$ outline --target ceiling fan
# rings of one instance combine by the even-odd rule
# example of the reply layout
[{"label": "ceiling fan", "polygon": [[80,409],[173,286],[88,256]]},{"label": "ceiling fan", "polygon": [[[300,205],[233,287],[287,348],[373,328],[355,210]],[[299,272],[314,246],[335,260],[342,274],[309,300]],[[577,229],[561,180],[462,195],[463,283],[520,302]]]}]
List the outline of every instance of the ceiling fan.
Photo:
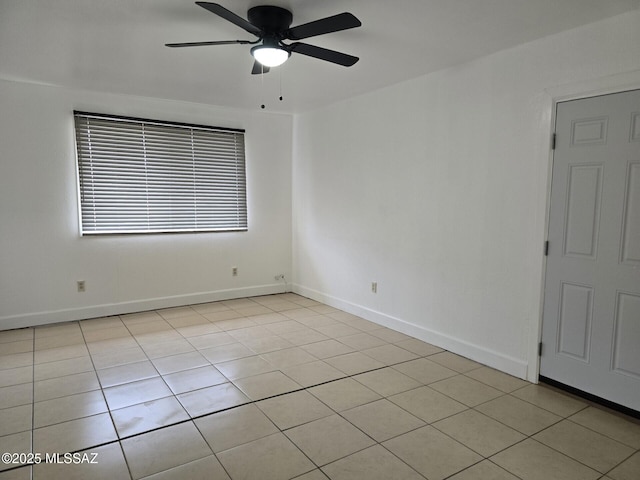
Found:
[{"label": "ceiling fan", "polygon": [[[178,43],[167,43],[166,47],[185,47],[218,45],[243,44],[256,45],[250,49],[255,60],[251,74],[267,73],[271,67],[275,67],[285,62],[292,53],[297,53],[348,67],[354,65],[359,59],[358,57],[301,42],[299,40],[361,26],[361,22],[352,14],[346,12],[290,28],[293,18],[292,13],[287,9],[270,5],[256,6],[249,9],[247,15],[248,21],[216,3],[197,1],[196,4],[230,22],[257,37],[256,41],[242,40],[236,40]],[[293,40],[293,43],[285,44],[284,40]]]}]

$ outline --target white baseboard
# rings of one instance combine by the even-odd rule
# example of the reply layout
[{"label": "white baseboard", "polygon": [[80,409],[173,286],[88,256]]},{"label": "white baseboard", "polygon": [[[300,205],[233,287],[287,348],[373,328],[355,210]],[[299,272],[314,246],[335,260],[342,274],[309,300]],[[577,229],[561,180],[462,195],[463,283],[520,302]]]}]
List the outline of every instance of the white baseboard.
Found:
[{"label": "white baseboard", "polygon": [[514,376],[525,379],[527,374],[527,365],[526,361],[508,356],[479,345],[468,342],[386,314],[297,284],[271,284],[234,289],[229,289],[116,303],[31,313],[0,317],[0,330],[6,330],[68,321],[72,321],[188,305],[256,296],[281,293],[291,291],[361,317],[381,325],[401,332]]},{"label": "white baseboard", "polygon": [[383,313],[297,284],[292,284],[293,292],[334,307],[373,322],[393,329],[465,357],[519,378],[526,379],[527,373],[527,361],[511,357],[479,345],[468,342]]},{"label": "white baseboard", "polygon": [[206,292],[138,300],[133,301],[73,308],[50,311],[46,311],[0,317],[0,331],[4,330],[70,321],[80,320],[173,307],[256,296],[281,293],[290,291],[289,285],[280,284],[273,284],[232,289],[228,289]]}]

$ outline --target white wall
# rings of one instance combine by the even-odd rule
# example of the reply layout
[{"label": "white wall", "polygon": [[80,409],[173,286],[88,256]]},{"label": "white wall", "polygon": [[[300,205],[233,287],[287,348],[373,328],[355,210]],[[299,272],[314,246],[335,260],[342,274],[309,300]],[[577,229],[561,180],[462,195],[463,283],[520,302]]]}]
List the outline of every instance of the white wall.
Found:
[{"label": "white wall", "polygon": [[[583,93],[585,82],[607,87],[609,77],[640,70],[640,12],[633,12],[511,49],[482,59],[298,116],[294,122],[293,181],[293,240],[294,290],[414,335],[516,375],[535,380],[537,365],[535,350],[539,332],[541,289],[544,262],[541,249],[545,237],[553,96],[548,92]],[[370,293],[370,282],[378,281],[378,294]]]},{"label": "white wall", "polygon": [[[291,267],[291,165],[292,123],[291,116],[237,111],[200,105],[144,98],[103,94],[0,80],[0,329],[229,298],[283,291],[285,286],[273,277],[282,272],[290,279]],[[249,232],[229,233],[79,237],[73,126],[73,109],[246,129],[246,147]],[[86,280],[86,293],[76,292],[76,280]],[[239,277],[231,277],[231,266],[238,266]]]}]

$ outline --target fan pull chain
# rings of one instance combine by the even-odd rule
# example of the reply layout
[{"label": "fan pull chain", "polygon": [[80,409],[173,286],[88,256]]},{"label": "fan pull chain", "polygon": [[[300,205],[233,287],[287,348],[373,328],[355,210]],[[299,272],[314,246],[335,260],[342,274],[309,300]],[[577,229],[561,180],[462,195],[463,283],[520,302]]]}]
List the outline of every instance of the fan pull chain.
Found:
[{"label": "fan pull chain", "polygon": [[[263,65],[261,65],[261,70],[260,79],[261,85],[260,89],[261,101],[261,106],[260,104],[261,109],[266,109],[265,98],[265,85],[264,74],[265,74]],[[284,99],[282,91],[283,91],[282,84],[282,71],[278,68],[279,84],[279,101],[283,101]]]},{"label": "fan pull chain", "polygon": [[261,93],[262,101],[261,108],[264,109],[265,109],[264,97],[264,65],[261,64]]}]

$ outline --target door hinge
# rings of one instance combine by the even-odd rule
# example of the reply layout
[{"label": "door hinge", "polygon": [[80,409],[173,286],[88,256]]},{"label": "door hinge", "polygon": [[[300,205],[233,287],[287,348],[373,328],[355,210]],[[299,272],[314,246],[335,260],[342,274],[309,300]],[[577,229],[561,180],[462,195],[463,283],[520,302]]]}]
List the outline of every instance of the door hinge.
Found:
[{"label": "door hinge", "polygon": [[539,342],[538,349],[538,356],[541,357],[542,355],[543,347],[543,343],[541,342]]},{"label": "door hinge", "polygon": [[556,149],[557,134],[555,133],[552,134],[551,143],[551,149],[554,150]]},{"label": "door hinge", "polygon": [[549,242],[547,239],[544,244],[544,256],[548,256],[549,252]]}]

